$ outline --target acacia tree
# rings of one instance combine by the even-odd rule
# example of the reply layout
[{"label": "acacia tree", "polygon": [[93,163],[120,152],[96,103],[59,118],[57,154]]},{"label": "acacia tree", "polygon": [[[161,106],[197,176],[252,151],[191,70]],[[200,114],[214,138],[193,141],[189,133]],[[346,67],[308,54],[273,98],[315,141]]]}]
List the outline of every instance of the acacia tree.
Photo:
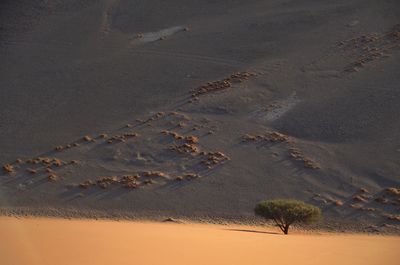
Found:
[{"label": "acacia tree", "polygon": [[308,224],[316,222],[321,218],[321,212],[319,208],[301,201],[284,199],[280,199],[276,200],[270,200],[262,201],[257,204],[255,208],[255,214],[259,216],[263,217],[268,220],[273,220],[276,224],[282,231],[284,234],[288,234],[289,226],[294,223],[306,223]]}]

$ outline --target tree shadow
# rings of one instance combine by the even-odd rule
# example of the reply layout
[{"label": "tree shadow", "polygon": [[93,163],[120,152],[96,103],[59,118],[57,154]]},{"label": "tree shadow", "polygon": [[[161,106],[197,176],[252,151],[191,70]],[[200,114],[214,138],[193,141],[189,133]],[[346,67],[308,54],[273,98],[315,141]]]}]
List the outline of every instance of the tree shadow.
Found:
[{"label": "tree shadow", "polygon": [[274,232],[262,231],[247,229],[240,229],[226,228],[228,229],[223,229],[225,230],[239,232],[256,233],[264,234],[279,235],[281,234],[277,232]]}]

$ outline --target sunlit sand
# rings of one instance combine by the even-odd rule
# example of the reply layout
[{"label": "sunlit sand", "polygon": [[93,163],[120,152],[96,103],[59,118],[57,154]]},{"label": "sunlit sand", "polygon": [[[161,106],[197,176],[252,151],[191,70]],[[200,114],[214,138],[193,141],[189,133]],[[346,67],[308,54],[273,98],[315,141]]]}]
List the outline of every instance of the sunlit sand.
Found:
[{"label": "sunlit sand", "polygon": [[33,265],[108,264],[147,264],[186,264],[252,264],[294,264],[298,265],[327,264],[349,264],[354,265],[383,264],[387,265],[398,264],[400,237],[367,235],[301,233],[294,231],[291,235],[285,236],[272,228],[212,225],[117,221],[73,220],[34,218],[19,219],[15,218],[0,217],[0,265],[28,264]]}]

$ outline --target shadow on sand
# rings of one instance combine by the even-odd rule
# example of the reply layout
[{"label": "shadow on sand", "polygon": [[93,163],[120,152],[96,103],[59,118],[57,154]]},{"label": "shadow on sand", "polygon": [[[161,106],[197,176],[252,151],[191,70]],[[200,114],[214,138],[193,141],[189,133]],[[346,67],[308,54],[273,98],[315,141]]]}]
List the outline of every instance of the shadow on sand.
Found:
[{"label": "shadow on sand", "polygon": [[244,229],[223,229],[226,230],[240,232],[256,233],[265,234],[278,235],[281,233],[274,232],[260,231],[256,230]]}]

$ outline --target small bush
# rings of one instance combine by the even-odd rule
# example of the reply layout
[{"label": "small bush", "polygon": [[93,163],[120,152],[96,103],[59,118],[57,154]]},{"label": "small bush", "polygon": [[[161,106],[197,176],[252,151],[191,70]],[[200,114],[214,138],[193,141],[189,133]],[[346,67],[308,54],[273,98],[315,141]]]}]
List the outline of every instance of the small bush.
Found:
[{"label": "small bush", "polygon": [[291,224],[296,223],[313,223],[319,221],[321,216],[321,212],[319,208],[312,205],[307,204],[301,201],[293,200],[288,200],[280,199],[278,200],[270,200],[262,201],[257,204],[255,208],[255,214],[259,216],[263,217],[268,220],[273,220],[276,224],[282,231],[284,234],[288,234],[288,231]]}]

